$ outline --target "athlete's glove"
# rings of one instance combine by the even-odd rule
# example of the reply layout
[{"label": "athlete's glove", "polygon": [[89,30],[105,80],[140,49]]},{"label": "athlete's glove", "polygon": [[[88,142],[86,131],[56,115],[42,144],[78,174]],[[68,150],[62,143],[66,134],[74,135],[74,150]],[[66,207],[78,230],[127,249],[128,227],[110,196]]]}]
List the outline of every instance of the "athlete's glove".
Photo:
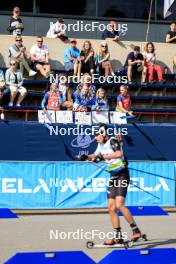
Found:
[{"label": "athlete's glove", "polygon": [[98,163],[99,162],[104,160],[103,156],[101,154],[97,155],[93,160],[92,158],[92,162]]},{"label": "athlete's glove", "polygon": [[88,155],[82,154],[84,155],[80,155],[76,156],[76,160],[79,161],[84,161],[88,160]]}]

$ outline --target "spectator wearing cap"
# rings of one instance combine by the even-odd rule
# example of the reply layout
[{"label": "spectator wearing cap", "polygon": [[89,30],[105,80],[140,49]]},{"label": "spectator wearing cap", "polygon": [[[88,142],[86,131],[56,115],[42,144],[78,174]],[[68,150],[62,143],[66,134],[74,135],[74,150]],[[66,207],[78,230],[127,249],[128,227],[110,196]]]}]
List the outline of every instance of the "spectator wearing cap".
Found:
[{"label": "spectator wearing cap", "polygon": [[[133,51],[128,54],[124,67],[127,71],[128,83],[131,84],[132,82],[133,76],[138,73],[142,72],[143,74],[143,70],[144,60],[143,56],[140,52],[140,48],[139,46],[135,46]],[[142,73],[142,83],[146,82],[145,81],[145,77]]]},{"label": "spectator wearing cap", "polygon": [[117,26],[115,21],[110,21],[107,27],[102,34],[102,39],[105,40],[119,41],[119,34],[117,30],[116,31],[116,26]]},{"label": "spectator wearing cap", "polygon": [[21,36],[16,36],[15,39],[15,44],[10,47],[9,50],[9,56],[10,60],[14,60],[18,63],[20,70],[23,76],[24,74],[24,69],[28,72],[29,76],[33,76],[36,75],[37,72],[30,69],[28,61],[28,57],[26,52],[26,48],[23,44],[23,41]]},{"label": "spectator wearing cap", "polygon": [[43,44],[43,37],[39,36],[38,35],[36,44],[31,47],[30,53],[31,57],[32,65],[33,70],[38,71],[42,74],[41,75],[45,77],[46,78],[48,78],[50,74],[51,70],[51,66],[49,62],[49,50],[47,46],[48,45]]},{"label": "spectator wearing cap", "polygon": [[23,77],[21,72],[17,68],[17,64],[13,59],[10,63],[10,68],[7,70],[5,75],[6,85],[9,86],[10,90],[10,99],[9,106],[13,107],[14,100],[18,92],[20,94],[17,100],[16,106],[20,106],[27,93],[27,89],[22,86],[23,84]]},{"label": "spectator wearing cap", "polygon": [[67,41],[68,39],[67,35],[66,34],[66,27],[64,23],[64,19],[62,18],[58,18],[56,22],[56,23],[51,24],[46,36],[50,38],[58,38],[62,40],[63,41]]},{"label": "spectator wearing cap", "polygon": [[23,30],[24,30],[24,26],[22,22],[22,19],[20,17],[20,11],[19,7],[14,7],[13,11],[13,15],[10,20],[9,25],[10,26],[6,29],[11,33],[9,34],[17,35],[21,35]]},{"label": "spectator wearing cap", "polygon": [[72,70],[74,71],[74,75],[77,75],[78,71],[78,65],[80,58],[79,59],[80,54],[80,50],[76,47],[77,43],[76,39],[71,39],[70,42],[70,47],[66,48],[64,52],[64,60],[65,70],[68,71],[72,71]]},{"label": "spectator wearing cap", "polygon": [[166,43],[176,43],[176,22],[172,22],[170,25],[170,31],[167,32],[166,37]]}]

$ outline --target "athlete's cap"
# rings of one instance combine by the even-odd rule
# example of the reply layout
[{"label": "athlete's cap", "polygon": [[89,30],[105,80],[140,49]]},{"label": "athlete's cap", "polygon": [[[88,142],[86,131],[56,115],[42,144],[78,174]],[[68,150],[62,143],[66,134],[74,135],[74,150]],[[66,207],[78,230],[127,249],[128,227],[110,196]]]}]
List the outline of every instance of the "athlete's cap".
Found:
[{"label": "athlete's cap", "polygon": [[105,136],[106,134],[107,129],[107,125],[105,124],[98,124],[100,125],[93,126],[92,129],[94,136],[102,135]]}]

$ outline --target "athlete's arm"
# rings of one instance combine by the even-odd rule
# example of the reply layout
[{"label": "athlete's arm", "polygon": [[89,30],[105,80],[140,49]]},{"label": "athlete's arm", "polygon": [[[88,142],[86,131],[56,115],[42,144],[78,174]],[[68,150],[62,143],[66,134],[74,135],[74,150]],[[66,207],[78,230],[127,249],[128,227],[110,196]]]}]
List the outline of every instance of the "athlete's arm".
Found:
[{"label": "athlete's arm", "polygon": [[103,155],[103,158],[106,160],[108,160],[120,158],[122,157],[122,153],[119,149],[118,151],[115,151],[115,152],[111,154],[107,154]]}]

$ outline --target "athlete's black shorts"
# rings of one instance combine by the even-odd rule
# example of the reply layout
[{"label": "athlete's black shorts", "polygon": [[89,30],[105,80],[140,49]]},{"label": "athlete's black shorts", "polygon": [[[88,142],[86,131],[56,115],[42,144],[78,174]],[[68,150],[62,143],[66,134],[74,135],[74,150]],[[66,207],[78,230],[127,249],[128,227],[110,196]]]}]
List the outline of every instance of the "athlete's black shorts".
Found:
[{"label": "athlete's black shorts", "polygon": [[129,172],[127,168],[126,168],[118,172],[112,172],[110,173],[111,175],[108,186],[107,191],[108,200],[109,198],[114,199],[118,196],[121,196],[125,198],[127,193],[128,186],[130,181]]}]

